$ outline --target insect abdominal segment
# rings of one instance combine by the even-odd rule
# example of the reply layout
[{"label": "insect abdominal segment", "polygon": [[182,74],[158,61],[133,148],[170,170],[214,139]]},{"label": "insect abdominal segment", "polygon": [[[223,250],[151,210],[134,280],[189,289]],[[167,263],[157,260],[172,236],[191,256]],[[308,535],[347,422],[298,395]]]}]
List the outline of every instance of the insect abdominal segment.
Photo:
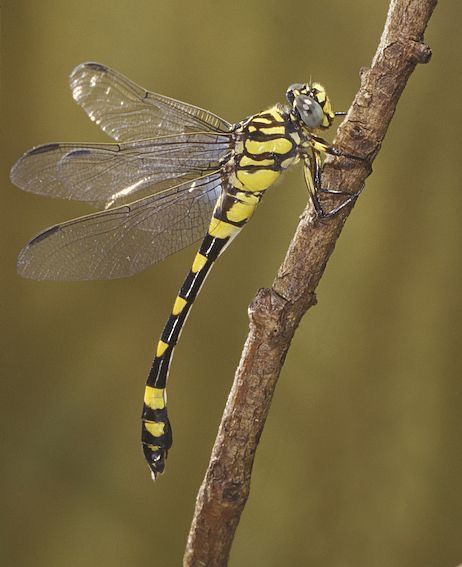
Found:
[{"label": "insect abdominal segment", "polygon": [[321,154],[345,155],[316,135],[316,131],[330,127],[334,116],[326,91],[318,83],[290,85],[286,95],[289,106],[276,105],[233,125],[203,109],[146,91],[115,71],[97,63],[83,63],[72,72],[70,82],[74,98],[86,112],[118,144],[48,144],[29,151],[12,167],[11,180],[22,189],[47,195],[89,202],[104,210],[48,228],[30,241],[19,254],[18,270],[24,277],[56,280],[107,279],[132,275],[198,240],[202,242],[172,308],[170,315],[158,342],[145,389],[142,417],[142,446],[153,478],[164,470],[166,458],[172,443],[172,431],[167,414],[166,385],[173,352],[191,308],[215,261],[251,218],[267,189],[277,181],[285,170],[301,159],[310,196],[318,215],[324,215],[318,197],[321,187]]}]

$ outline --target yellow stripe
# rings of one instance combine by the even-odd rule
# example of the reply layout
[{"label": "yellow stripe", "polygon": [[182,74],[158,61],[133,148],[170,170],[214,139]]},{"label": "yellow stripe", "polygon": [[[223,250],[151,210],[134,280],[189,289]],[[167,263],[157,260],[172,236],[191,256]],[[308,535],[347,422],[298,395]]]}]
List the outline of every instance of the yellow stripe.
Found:
[{"label": "yellow stripe", "polygon": [[260,141],[250,140],[246,140],[245,147],[250,154],[259,155],[263,153],[274,153],[283,154],[287,153],[291,151],[293,146],[291,141],[285,138],[279,138],[272,140]]},{"label": "yellow stripe", "polygon": [[239,161],[239,165],[243,167],[251,165],[258,166],[265,166],[272,165],[274,164],[274,160],[270,159],[266,159],[262,160],[259,161],[245,155],[243,155]]},{"label": "yellow stripe", "polygon": [[144,426],[145,428],[151,435],[155,437],[159,437],[163,435],[164,433],[165,423],[161,422],[144,422]]},{"label": "yellow stripe", "polygon": [[254,122],[258,125],[259,124],[271,124],[273,121],[270,119],[258,115],[253,118],[252,123]]},{"label": "yellow stripe", "polygon": [[305,162],[304,169],[304,174],[305,182],[307,186],[309,193],[313,195],[315,191],[312,172],[311,171],[307,165],[307,162]]},{"label": "yellow stripe", "polygon": [[168,347],[169,345],[163,341],[161,340],[159,340],[157,347],[156,356],[159,358],[163,355],[165,351]]},{"label": "yellow stripe", "polygon": [[321,92],[325,93],[325,89],[324,88],[321,84],[317,82],[313,82],[311,85],[312,88],[316,89]]},{"label": "yellow stripe", "polygon": [[193,273],[196,273],[200,271],[205,265],[207,261],[207,258],[203,255],[201,253],[197,253],[193,262],[192,267],[191,269]]},{"label": "yellow stripe", "polygon": [[215,218],[212,218],[210,223],[208,233],[213,237],[221,239],[228,238],[239,230],[239,228],[233,225]]},{"label": "yellow stripe", "polygon": [[324,106],[323,110],[324,114],[322,125],[325,127],[329,127],[334,119],[335,116],[331,109],[330,104],[327,102]]},{"label": "yellow stripe", "polygon": [[311,143],[312,147],[317,150],[323,152],[325,152],[327,148],[327,145],[323,143],[316,141],[313,140]]},{"label": "yellow stripe", "polygon": [[164,391],[163,389],[151,387],[152,386],[146,386],[145,391],[144,399],[144,403],[150,408],[154,410],[157,409],[165,409]]},{"label": "yellow stripe", "polygon": [[179,315],[182,311],[187,303],[185,299],[178,296],[175,301],[172,311],[172,314],[175,316]]},{"label": "yellow stripe", "polygon": [[274,126],[272,127],[264,127],[260,128],[261,132],[265,134],[271,135],[272,134],[280,134],[285,135],[286,131],[284,126]]},{"label": "yellow stripe", "polygon": [[232,206],[229,210],[226,215],[228,219],[233,222],[241,222],[250,218],[255,210],[255,206],[252,206],[246,203],[236,202]]},{"label": "yellow stripe", "polygon": [[266,189],[276,181],[280,174],[280,171],[275,171],[267,169],[264,169],[253,172],[242,170],[238,171],[237,174],[238,179],[240,180],[247,190],[254,191],[262,191]]},{"label": "yellow stripe", "polygon": [[301,139],[300,138],[299,134],[295,132],[291,132],[293,133],[290,133],[290,136],[296,145],[300,144]]},{"label": "yellow stripe", "polygon": [[273,106],[273,107],[267,110],[266,112],[270,113],[274,118],[277,122],[283,122],[284,120],[284,118],[282,116],[280,111],[277,106]]}]

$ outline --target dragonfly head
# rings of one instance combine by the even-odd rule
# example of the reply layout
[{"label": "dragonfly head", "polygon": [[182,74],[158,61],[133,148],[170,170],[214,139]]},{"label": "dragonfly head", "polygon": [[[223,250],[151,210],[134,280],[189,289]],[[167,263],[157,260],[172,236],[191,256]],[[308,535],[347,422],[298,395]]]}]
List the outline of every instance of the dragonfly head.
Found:
[{"label": "dragonfly head", "polygon": [[324,88],[317,82],[309,84],[301,84],[299,83],[293,84],[287,89],[286,96],[287,100],[291,106],[291,112],[293,116],[305,126],[311,129],[325,129],[330,127],[335,116],[332,110],[330,101]]}]

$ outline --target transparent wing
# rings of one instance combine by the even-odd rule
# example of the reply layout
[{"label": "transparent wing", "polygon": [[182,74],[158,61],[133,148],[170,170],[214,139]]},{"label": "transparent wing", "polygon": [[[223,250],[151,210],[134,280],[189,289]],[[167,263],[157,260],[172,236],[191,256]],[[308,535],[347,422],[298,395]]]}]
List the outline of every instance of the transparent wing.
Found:
[{"label": "transparent wing", "polygon": [[108,279],[129,276],[141,270],[200,239],[205,235],[214,206],[222,190],[221,176],[218,171],[194,181],[178,185],[158,194],[141,199],[130,204],[89,215],[54,226],[40,233],[23,248],[18,258],[17,270],[23,277],[41,280],[69,280]]},{"label": "transparent wing", "polygon": [[121,74],[103,65],[91,61],[77,66],[70,75],[70,85],[74,99],[83,108],[90,118],[100,126],[104,132],[117,141],[127,141],[195,131],[229,132],[231,124],[211,113],[198,107],[175,100],[165,96],[149,92],[140,87]]},{"label": "transparent wing", "polygon": [[23,190],[48,196],[89,202],[101,208],[129,202],[146,195],[156,193],[187,179],[193,179],[219,168],[219,160],[230,151],[231,141],[230,136],[204,133],[191,133],[121,144],[92,144],[84,146],[77,144],[50,144],[37,147],[27,152],[16,162],[11,171],[11,181]]}]

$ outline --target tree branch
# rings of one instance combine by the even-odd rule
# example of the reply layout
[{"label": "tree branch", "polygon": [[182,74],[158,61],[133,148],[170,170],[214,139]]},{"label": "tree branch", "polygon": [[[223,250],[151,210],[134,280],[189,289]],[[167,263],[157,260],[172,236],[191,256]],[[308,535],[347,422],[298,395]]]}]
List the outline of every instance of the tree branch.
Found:
[{"label": "tree branch", "polygon": [[[237,524],[249,494],[251,474],[255,454],[270,406],[276,384],[294,333],[302,317],[316,302],[315,290],[352,207],[348,207],[331,219],[318,219],[309,203],[302,216],[295,235],[271,289],[261,289],[249,307],[250,328],[212,453],[208,469],[197,498],[195,511],[183,563],[188,566],[217,566],[226,565]],[[430,61],[431,51],[422,41],[424,32],[437,0],[391,0],[383,34],[370,68],[361,71],[361,86],[347,115],[337,134],[335,146],[351,154],[366,157],[365,162],[342,158],[327,159],[322,173],[323,187],[339,187],[354,194],[362,186],[371,169],[366,164],[371,164],[379,151],[402,91],[416,65]]]}]

